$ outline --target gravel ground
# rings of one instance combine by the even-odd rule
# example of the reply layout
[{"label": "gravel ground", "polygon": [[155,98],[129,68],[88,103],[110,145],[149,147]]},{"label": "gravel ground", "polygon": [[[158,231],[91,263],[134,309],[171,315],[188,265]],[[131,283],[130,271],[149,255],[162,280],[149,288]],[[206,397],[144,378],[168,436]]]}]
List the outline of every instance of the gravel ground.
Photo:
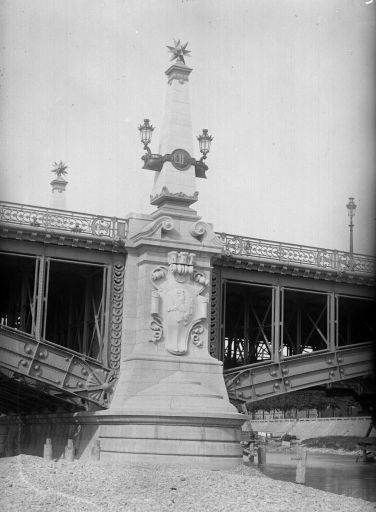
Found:
[{"label": "gravel ground", "polygon": [[0,459],[0,510],[5,512],[46,512],[55,511],[84,512],[109,511],[113,512],[186,511],[287,512],[293,510],[299,511],[352,512],[376,511],[374,504],[358,499],[341,496],[287,482],[276,481],[263,476],[256,468],[242,466],[230,471],[215,471],[177,466],[107,464],[75,461],[70,463],[66,461],[48,462],[39,457],[21,455],[14,457]]}]

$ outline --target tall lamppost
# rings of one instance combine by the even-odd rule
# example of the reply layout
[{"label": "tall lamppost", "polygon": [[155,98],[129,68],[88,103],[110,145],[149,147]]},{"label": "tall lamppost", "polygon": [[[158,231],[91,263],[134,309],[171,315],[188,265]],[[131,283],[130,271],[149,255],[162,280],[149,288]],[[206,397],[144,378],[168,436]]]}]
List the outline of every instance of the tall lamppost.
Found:
[{"label": "tall lamppost", "polygon": [[349,197],[349,201],[346,205],[350,219],[349,227],[350,231],[350,251],[349,249],[350,257],[350,264],[352,267],[354,262],[353,253],[354,253],[353,248],[353,229],[354,225],[353,222],[353,218],[355,215],[356,205],[353,197]]}]

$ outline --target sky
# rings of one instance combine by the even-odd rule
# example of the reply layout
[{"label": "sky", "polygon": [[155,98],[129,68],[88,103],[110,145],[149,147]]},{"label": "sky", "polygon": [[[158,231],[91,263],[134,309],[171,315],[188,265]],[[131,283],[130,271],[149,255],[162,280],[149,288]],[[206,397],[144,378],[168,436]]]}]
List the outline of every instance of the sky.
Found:
[{"label": "sky", "polygon": [[[193,68],[190,78],[191,111],[194,136],[206,127],[214,138],[208,158],[208,180],[198,180],[199,199],[193,208],[218,231],[251,237],[348,251],[349,234],[346,204],[352,195],[357,205],[354,233],[354,252],[369,254],[374,253],[375,211],[375,20],[376,0],[4,0],[0,0],[0,200],[49,207],[53,162],[63,160],[69,167],[66,209],[122,217],[131,212],[148,213],[155,209],[148,203],[153,181],[153,171],[141,170],[143,151],[137,126],[148,117],[156,128],[150,148],[157,152],[167,84],[164,72],[171,65],[167,47],[176,39],[190,43],[191,57],[186,64]],[[195,158],[201,157],[197,144]]]}]

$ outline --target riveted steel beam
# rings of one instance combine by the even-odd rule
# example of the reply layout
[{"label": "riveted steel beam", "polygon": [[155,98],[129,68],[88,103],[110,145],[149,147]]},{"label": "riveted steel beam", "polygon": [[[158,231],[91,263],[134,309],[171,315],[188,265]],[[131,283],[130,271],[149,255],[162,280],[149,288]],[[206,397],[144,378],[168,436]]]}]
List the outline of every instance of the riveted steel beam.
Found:
[{"label": "riveted steel beam", "polygon": [[0,367],[45,385],[47,389],[59,390],[65,394],[92,402],[101,407],[106,408],[109,403],[115,379],[115,372],[107,368],[98,361],[77,352],[44,340],[38,340],[31,336],[8,327],[0,326]]},{"label": "riveted steel beam", "polygon": [[310,354],[300,355],[284,359],[279,362],[272,362],[258,363],[231,370],[225,371],[225,381],[230,400],[236,403],[256,401],[276,395],[309,387],[336,382],[361,376],[372,375],[374,370],[374,343],[364,343],[331,351],[314,352]]}]

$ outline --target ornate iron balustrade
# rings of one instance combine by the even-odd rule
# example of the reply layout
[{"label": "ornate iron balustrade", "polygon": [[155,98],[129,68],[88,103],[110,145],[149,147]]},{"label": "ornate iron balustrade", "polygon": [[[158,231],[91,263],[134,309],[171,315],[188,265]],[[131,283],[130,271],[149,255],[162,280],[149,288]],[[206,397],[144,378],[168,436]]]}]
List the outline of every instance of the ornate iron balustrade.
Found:
[{"label": "ornate iron balustrade", "polygon": [[334,271],[339,273],[352,272],[374,276],[376,269],[376,258],[370,256],[359,254],[350,255],[350,253],[340,251],[278,242],[244,237],[223,233],[216,233],[219,239],[224,246],[224,251],[226,255],[246,259],[267,260],[270,262],[316,268],[322,270]]},{"label": "ornate iron balustrade", "polygon": [[113,240],[123,240],[127,237],[128,227],[128,221],[125,219],[119,219],[115,217],[111,217],[71,211],[66,211],[2,201],[0,203],[0,223],[22,226],[28,226],[46,231],[61,231],[92,236],[98,238]]}]

